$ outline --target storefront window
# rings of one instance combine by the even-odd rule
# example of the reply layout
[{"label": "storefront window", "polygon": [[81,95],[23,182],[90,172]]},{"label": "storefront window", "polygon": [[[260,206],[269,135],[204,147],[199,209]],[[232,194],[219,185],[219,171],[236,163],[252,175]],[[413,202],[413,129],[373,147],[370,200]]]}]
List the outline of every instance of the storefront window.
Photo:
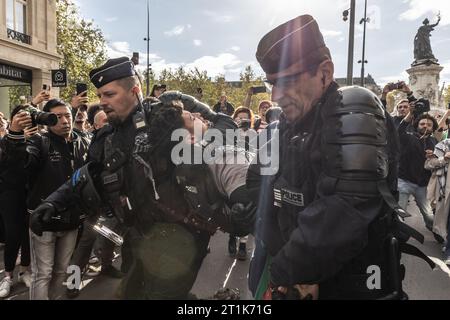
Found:
[{"label": "storefront window", "polygon": [[27,0],[7,0],[7,27],[12,30],[25,34],[27,33],[26,14]]},{"label": "storefront window", "polygon": [[0,63],[0,111],[8,118],[13,108],[19,105],[30,101],[31,92],[32,74],[31,70],[29,70],[6,64]]}]

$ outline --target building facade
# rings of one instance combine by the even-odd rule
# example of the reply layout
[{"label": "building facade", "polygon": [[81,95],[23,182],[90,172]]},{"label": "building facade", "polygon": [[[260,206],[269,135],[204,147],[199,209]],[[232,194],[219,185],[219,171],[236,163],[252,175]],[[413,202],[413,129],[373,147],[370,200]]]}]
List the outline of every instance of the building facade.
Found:
[{"label": "building facade", "polygon": [[[51,70],[58,69],[61,57],[57,53],[56,10],[56,0],[0,0],[0,111],[8,117],[13,107],[23,101],[23,99],[29,100],[31,96],[35,95],[41,91],[44,85],[51,86]],[[52,94],[58,94],[57,89],[52,89]]]}]

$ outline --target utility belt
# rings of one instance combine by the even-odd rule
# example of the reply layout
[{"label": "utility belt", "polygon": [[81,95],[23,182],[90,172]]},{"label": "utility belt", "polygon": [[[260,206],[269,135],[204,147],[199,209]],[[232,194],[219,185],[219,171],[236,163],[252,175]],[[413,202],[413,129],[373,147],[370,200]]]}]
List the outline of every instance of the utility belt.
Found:
[{"label": "utility belt", "polygon": [[193,231],[202,231],[207,233],[212,236],[220,229],[218,226],[204,219],[196,213],[191,210],[190,209],[186,215],[166,206],[160,202],[156,201],[152,201],[152,203],[156,209],[160,211],[164,215],[174,220],[178,223],[182,224],[186,226]]}]

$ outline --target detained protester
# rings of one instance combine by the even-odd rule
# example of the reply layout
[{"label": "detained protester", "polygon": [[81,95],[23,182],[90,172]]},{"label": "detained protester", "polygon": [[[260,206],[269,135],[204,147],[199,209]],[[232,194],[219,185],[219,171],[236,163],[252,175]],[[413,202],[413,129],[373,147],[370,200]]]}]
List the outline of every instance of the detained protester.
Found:
[{"label": "detained protester", "polygon": [[[213,158],[210,159],[204,156],[200,164],[185,157],[178,159],[172,152],[176,146],[184,146],[183,151],[186,152],[198,150],[200,154],[204,154],[207,149],[208,142],[204,140],[198,142],[195,130],[200,130],[203,136],[209,131],[208,126],[202,118],[183,109],[182,103],[174,101],[171,105],[163,106],[152,121],[152,130],[164,133],[162,138],[152,134],[150,142],[154,145],[158,145],[158,153],[165,158],[172,157],[172,166],[176,161],[175,170],[176,181],[183,191],[192,212],[196,214],[199,220],[205,223],[210,219],[213,223],[209,225],[209,229],[213,235],[218,228],[226,232],[235,232],[239,236],[246,236],[253,231],[255,207],[251,202],[249,192],[246,185],[248,167],[254,155],[233,146],[221,145],[214,146]],[[171,137],[175,131],[179,132],[183,142],[172,141]],[[230,122],[229,129],[234,130],[235,126]]]},{"label": "detained protester", "polygon": [[[256,56],[267,77],[267,83],[272,86],[272,99],[284,110],[279,124],[280,168],[272,178],[263,183],[258,207],[256,231],[257,245],[249,276],[250,286],[256,298],[309,300],[314,299],[406,299],[401,285],[403,278],[398,241],[404,246],[413,231],[399,221],[398,215],[407,215],[398,205],[393,195],[397,187],[398,143],[393,122],[380,100],[369,90],[358,87],[339,88],[334,80],[334,65],[316,21],[310,15],[302,15],[276,28],[263,37],[259,44]],[[379,266],[381,286],[368,287],[371,266]],[[251,166],[249,174],[249,184],[258,173],[258,167]],[[399,228],[406,231],[401,233],[394,232]]]},{"label": "detained protester", "polygon": [[[218,158],[210,163],[197,164],[183,163],[175,168],[177,181],[183,181],[185,196],[191,206],[191,210],[197,214],[200,219],[210,218],[214,221],[216,216],[218,226],[230,234],[230,243],[234,243],[234,248],[229,248],[230,254],[237,255],[238,260],[245,260],[247,256],[247,250],[246,245],[247,239],[246,235],[253,231],[253,221],[255,210],[254,206],[251,202],[246,185],[248,167],[254,156],[243,149],[239,149],[231,145],[224,148],[217,146],[217,151],[223,153],[223,157],[219,157],[219,153],[215,154]],[[171,133],[178,129],[186,129],[183,141],[188,141],[203,154],[205,150],[205,141],[196,141],[194,129],[198,129],[204,135],[209,129],[202,119],[181,108],[180,104],[167,107],[163,107],[157,114],[152,123],[152,132],[166,132]],[[165,147],[160,147],[159,155],[164,154],[163,158],[169,158],[172,150],[176,143],[170,141],[171,135],[164,134],[166,141],[159,140],[157,135],[150,136],[157,141],[151,144],[159,143]],[[242,226],[232,220],[244,209],[246,211],[239,214],[246,216],[239,218]],[[236,236],[239,236],[240,242],[239,251],[236,253]],[[235,126],[231,124],[229,129],[234,130]],[[199,192],[189,192],[195,189]],[[251,116],[245,111],[247,117]],[[202,205],[200,211],[198,205]],[[214,225],[210,225],[214,231]]]}]

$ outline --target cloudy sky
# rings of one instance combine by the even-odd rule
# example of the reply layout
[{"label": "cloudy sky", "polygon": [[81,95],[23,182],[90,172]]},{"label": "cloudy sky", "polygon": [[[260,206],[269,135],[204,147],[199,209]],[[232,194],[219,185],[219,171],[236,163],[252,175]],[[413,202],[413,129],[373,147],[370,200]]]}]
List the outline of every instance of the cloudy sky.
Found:
[{"label": "cloudy sky", "polygon": [[[347,68],[348,32],[348,22],[343,21],[342,12],[349,7],[350,0],[224,0],[220,1],[206,0],[150,0],[150,60],[156,72],[164,68],[175,68],[181,65],[207,70],[210,76],[225,74],[228,80],[237,80],[240,73],[246,65],[253,65],[259,72],[263,73],[257,66],[255,56],[256,47],[262,36],[278,25],[299,15],[307,13],[312,15],[317,19],[327,44],[331,50],[336,67],[336,77],[345,77]],[[413,45],[415,34],[426,16],[434,23],[438,12],[442,15],[441,24],[432,35],[432,43],[434,54],[445,68],[441,79],[450,85],[450,0],[368,0],[368,15],[371,20],[368,25],[366,45],[368,63],[365,70],[372,75],[380,85],[390,81],[407,80],[406,71],[413,61]],[[108,41],[108,49],[110,57],[131,56],[133,51],[140,52],[142,65],[146,63],[146,45],[147,21],[146,0],[76,0],[83,17],[94,20],[95,24],[102,29]],[[360,65],[356,63],[362,57],[362,26],[358,25],[356,33],[354,76],[360,76]],[[364,0],[357,0],[357,23],[364,17]]]}]

